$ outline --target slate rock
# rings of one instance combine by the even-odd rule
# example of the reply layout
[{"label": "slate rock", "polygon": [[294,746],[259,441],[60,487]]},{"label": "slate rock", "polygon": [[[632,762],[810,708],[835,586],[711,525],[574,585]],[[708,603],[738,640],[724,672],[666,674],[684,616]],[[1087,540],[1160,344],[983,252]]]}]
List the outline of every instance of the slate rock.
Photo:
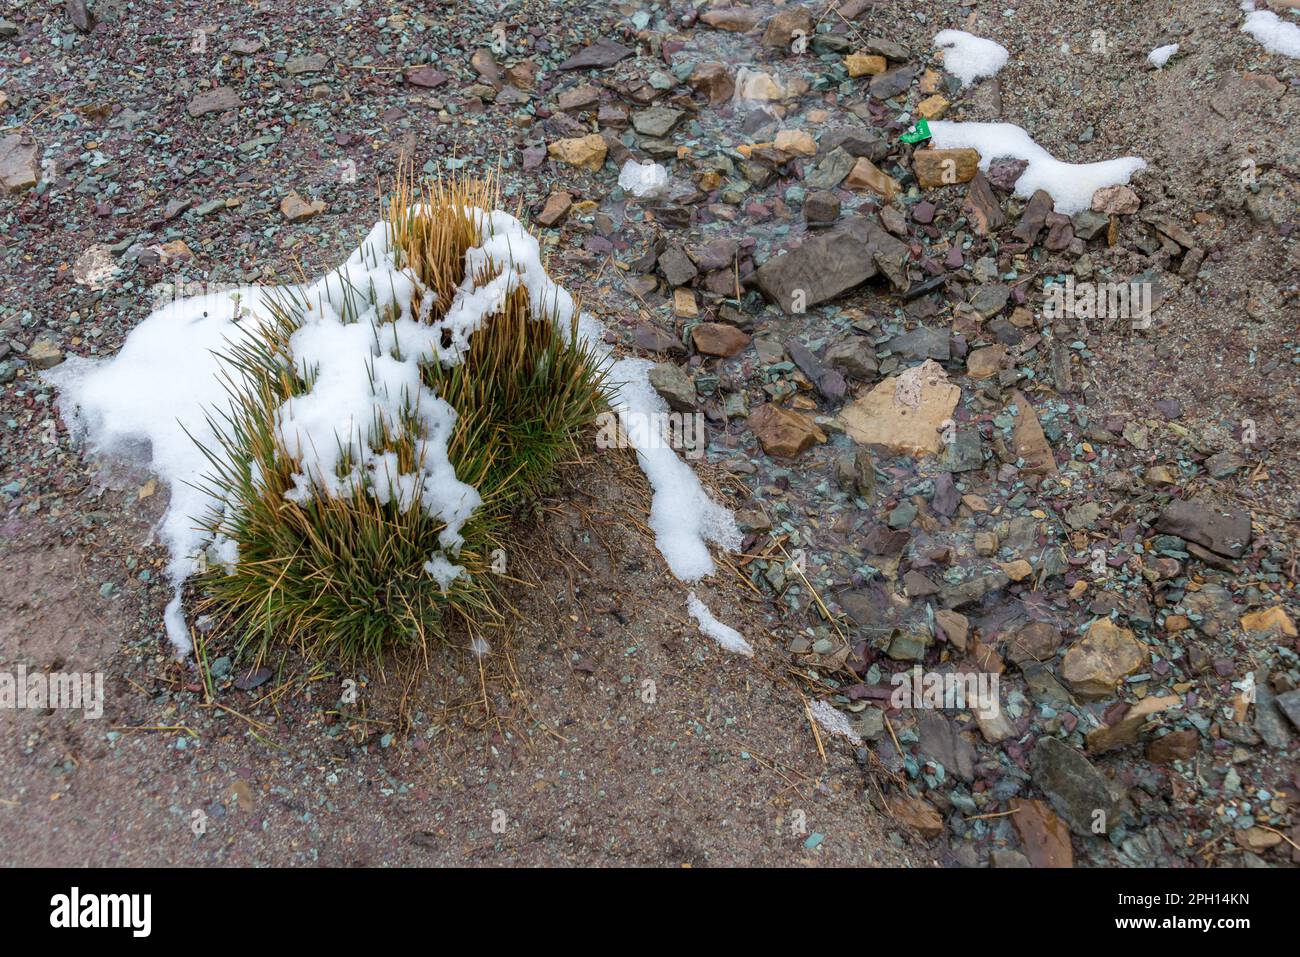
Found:
[{"label": "slate rock", "polygon": [[1155,526],[1157,531],[1177,536],[1225,557],[1240,558],[1251,541],[1250,514],[1239,507],[1223,505],[1203,496],[1189,500],[1174,500],[1161,514]]},{"label": "slate rock", "polygon": [[806,238],[800,246],[770,259],[755,271],[754,280],[762,292],[788,314],[799,314],[796,291],[801,290],[804,310],[834,297],[865,282],[883,271],[899,289],[906,284],[904,265],[910,252],[907,246],[888,234],[879,224],[855,215],[829,232]]},{"label": "slate rock", "polygon": [[1123,790],[1095,768],[1082,753],[1054,737],[1042,737],[1037,743],[1031,755],[1031,773],[1033,781],[1047,796],[1053,807],[1074,833],[1086,837],[1095,837],[1094,821],[1104,834],[1118,824],[1117,815]]},{"label": "slate rock", "polygon": [[607,38],[602,38],[559,64],[557,70],[569,70],[593,68],[606,68],[614,65],[629,56],[633,55],[635,51]]}]

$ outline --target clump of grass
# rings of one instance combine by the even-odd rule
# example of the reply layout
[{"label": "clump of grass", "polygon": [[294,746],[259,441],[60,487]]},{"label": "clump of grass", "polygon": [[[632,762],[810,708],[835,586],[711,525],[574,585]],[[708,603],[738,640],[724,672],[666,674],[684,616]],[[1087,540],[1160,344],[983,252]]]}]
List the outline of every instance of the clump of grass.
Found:
[{"label": "clump of grass", "polygon": [[[424,569],[445,526],[417,504],[404,509],[393,495],[385,504],[368,489],[356,488],[346,495],[288,499],[301,465],[284,445],[276,429],[276,413],[285,401],[310,390],[312,370],[296,367],[289,343],[309,304],[299,294],[285,293],[273,304],[265,332],[232,349],[226,357],[233,415],[215,425],[223,447],[207,451],[212,466],[207,489],[226,506],[205,519],[218,553],[226,540],[238,547],[238,561],[228,567],[213,566],[202,578],[207,606],[222,613],[237,636],[237,647],[260,656],[282,644],[295,646],[310,658],[356,662],[413,644],[422,646],[445,633],[448,616],[459,616],[476,632],[501,620],[492,601],[492,552],[504,543],[512,511],[543,492],[577,437],[607,405],[603,364],[578,340],[576,322],[563,329],[553,315],[533,315],[526,291],[517,288],[473,335],[464,361],[446,368],[436,361],[420,366],[424,384],[458,411],[447,454],[459,480],[476,487],[484,502],[460,531],[465,541],[454,561],[466,569],[444,592]],[[438,182],[417,187],[403,175],[384,210],[400,266],[411,269],[427,289],[417,294],[411,313],[434,323],[444,316],[465,276],[467,250],[480,239],[472,208],[491,210],[498,198],[490,182]],[[375,452],[395,452],[401,472],[413,469],[418,455],[413,427],[397,431],[376,420],[369,441]],[[376,302],[349,288],[343,319],[351,322]]]}]

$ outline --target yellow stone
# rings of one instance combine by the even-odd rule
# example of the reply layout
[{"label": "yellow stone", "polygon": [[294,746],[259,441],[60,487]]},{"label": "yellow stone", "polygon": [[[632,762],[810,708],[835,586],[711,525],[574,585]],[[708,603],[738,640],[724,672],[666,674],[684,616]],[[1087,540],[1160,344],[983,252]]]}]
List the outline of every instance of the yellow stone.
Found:
[{"label": "yellow stone", "polygon": [[808,157],[816,155],[817,147],[815,140],[809,133],[801,130],[782,130],[775,136],[775,145],[776,149],[795,155]]},{"label": "yellow stone", "polygon": [[698,308],[694,292],[690,288],[678,287],[674,291],[674,307],[675,315],[680,318],[694,318],[698,316]]},{"label": "yellow stone", "polygon": [[1022,559],[1018,559],[1011,562],[1003,563],[998,563],[1000,569],[1014,582],[1019,582],[1032,575],[1033,569],[1028,561]]},{"label": "yellow stone", "polygon": [[916,108],[919,115],[926,120],[938,119],[944,115],[950,105],[949,101],[940,95],[935,94],[921,101]]},{"label": "yellow stone", "polygon": [[1246,631],[1256,633],[1268,633],[1281,634],[1292,638],[1297,637],[1297,628],[1280,605],[1267,609],[1263,609],[1243,615],[1240,620],[1241,627]]},{"label": "yellow stone", "polygon": [[592,133],[586,136],[562,139],[549,144],[548,151],[550,157],[560,162],[580,168],[596,171],[603,167],[608,147],[601,135]]},{"label": "yellow stone", "polygon": [[906,453],[918,456],[937,453],[941,447],[943,426],[951,417],[961,395],[960,387],[949,382],[944,369],[930,359],[920,365],[884,380],[871,391],[843,409],[841,419],[847,434],[858,444],[879,444],[898,454]]},{"label": "yellow stone", "polygon": [[859,157],[843,183],[847,189],[858,190],[869,189],[881,196],[889,203],[901,190],[901,186],[898,182],[878,168],[867,157]]},{"label": "yellow stone", "polygon": [[854,53],[845,57],[845,63],[850,77],[856,78],[866,75],[874,76],[884,72],[888,66],[886,60],[883,56],[858,53]]}]

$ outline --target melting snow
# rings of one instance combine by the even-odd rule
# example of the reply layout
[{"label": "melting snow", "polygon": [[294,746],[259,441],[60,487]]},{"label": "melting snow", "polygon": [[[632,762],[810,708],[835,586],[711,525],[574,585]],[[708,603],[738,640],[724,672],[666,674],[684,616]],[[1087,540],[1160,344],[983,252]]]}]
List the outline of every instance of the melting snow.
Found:
[{"label": "melting snow", "polygon": [[753,649],[739,632],[719,621],[695,594],[692,590],[688,597],[687,607],[690,614],[697,622],[702,633],[713,638],[727,651],[748,656],[753,656]]},{"label": "melting snow", "polygon": [[944,69],[961,80],[963,87],[970,85],[978,79],[995,76],[1007,62],[1009,57],[1008,51],[998,43],[960,30],[948,29],[940,32],[933,39],[934,46],[944,49]]},{"label": "melting snow", "polygon": [[1027,198],[1041,188],[1053,197],[1056,212],[1068,215],[1090,208],[1092,194],[1103,187],[1127,183],[1133,173],[1146,167],[1145,161],[1137,157],[1128,157],[1093,163],[1076,164],[1059,161],[1033,140],[1023,128],[1009,123],[990,123],[934,121],[929,124],[932,136],[931,145],[939,149],[972,148],[980,153],[980,169],[987,171],[992,161],[999,158],[1022,159],[1029,164],[1015,184],[1015,195]]},{"label": "melting snow", "polygon": [[[1281,54],[1291,58],[1300,58],[1300,26],[1293,22],[1283,21],[1277,14],[1270,11],[1257,11],[1249,13],[1241,29],[1259,42],[1268,52]],[[1243,9],[1250,9],[1247,5],[1243,4]]]},{"label": "melting snow", "polygon": [[829,734],[843,736],[856,746],[860,746],[862,742],[861,737],[853,731],[847,719],[844,714],[823,700],[818,699],[811,702],[808,706],[811,714],[824,731]]},{"label": "melting snow", "polygon": [[1161,46],[1151,51],[1147,57],[1148,61],[1157,68],[1162,68],[1168,62],[1171,57],[1179,51],[1180,45],[1176,43]]}]

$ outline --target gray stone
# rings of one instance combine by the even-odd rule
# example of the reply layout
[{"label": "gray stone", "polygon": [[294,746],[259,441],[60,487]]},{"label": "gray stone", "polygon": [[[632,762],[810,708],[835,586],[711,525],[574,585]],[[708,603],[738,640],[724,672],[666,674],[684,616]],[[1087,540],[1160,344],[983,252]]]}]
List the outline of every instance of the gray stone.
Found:
[{"label": "gray stone", "polygon": [[819,190],[807,194],[804,199],[803,212],[805,220],[812,224],[826,224],[834,222],[840,216],[841,206],[841,200],[832,192]]},{"label": "gray stone", "polygon": [[888,347],[891,351],[907,357],[920,358],[928,358],[940,361],[947,361],[950,357],[950,336],[946,328],[920,326],[888,341]]},{"label": "gray stone", "polygon": [[953,441],[945,444],[938,460],[939,466],[949,472],[960,472],[976,470],[984,466],[984,455],[981,438],[977,429],[964,429],[953,432]]},{"label": "gray stone", "polygon": [[329,62],[328,57],[322,54],[311,54],[291,57],[286,61],[284,69],[290,75],[295,75],[315,73],[325,70]]},{"label": "gray stone", "polygon": [[684,115],[682,111],[660,106],[656,106],[632,114],[632,123],[637,132],[645,136],[660,138],[667,136]]},{"label": "gray stone", "polygon": [[1036,743],[1031,760],[1031,772],[1034,783],[1043,791],[1058,814],[1075,834],[1086,837],[1096,836],[1095,824],[1106,834],[1118,823],[1116,818],[1123,790],[1094,767],[1081,752],[1053,737],[1043,737]]},{"label": "gray stone", "polygon": [[1277,695],[1274,701],[1277,706],[1296,728],[1300,730],[1300,688]]},{"label": "gray stone", "polygon": [[41,370],[45,370],[60,364],[65,360],[63,354],[55,342],[47,338],[38,338],[27,351],[27,359],[34,368]]},{"label": "gray stone", "polygon": [[658,264],[669,284],[675,287],[687,285],[699,274],[696,267],[681,246],[672,246],[659,256]]},{"label": "gray stone", "polygon": [[864,380],[874,379],[878,372],[878,367],[874,347],[865,336],[850,335],[828,346],[824,354],[825,361],[832,367],[849,376]]},{"label": "gray stone", "polygon": [[1005,307],[1010,297],[1011,291],[1009,286],[999,283],[991,283],[979,286],[971,298],[970,305],[982,318],[987,319],[1000,313]]},{"label": "gray stone", "polygon": [[904,92],[909,88],[916,73],[916,66],[900,66],[888,70],[872,78],[869,85],[870,94],[878,99],[885,100]]},{"label": "gray stone", "polygon": [[673,411],[682,412],[695,412],[696,389],[693,379],[681,367],[673,363],[658,363],[649,370],[648,377],[650,383],[665,400]]},{"label": "gray stone", "polygon": [[810,190],[830,190],[837,186],[853,168],[856,162],[855,158],[847,151],[837,147],[824,157],[814,170],[804,178],[803,185]]},{"label": "gray stone", "polygon": [[1283,711],[1278,707],[1276,699],[1268,682],[1268,669],[1261,669],[1255,673],[1255,706],[1254,729],[1269,747],[1280,750],[1287,748],[1290,742],[1290,734],[1283,718]]}]

